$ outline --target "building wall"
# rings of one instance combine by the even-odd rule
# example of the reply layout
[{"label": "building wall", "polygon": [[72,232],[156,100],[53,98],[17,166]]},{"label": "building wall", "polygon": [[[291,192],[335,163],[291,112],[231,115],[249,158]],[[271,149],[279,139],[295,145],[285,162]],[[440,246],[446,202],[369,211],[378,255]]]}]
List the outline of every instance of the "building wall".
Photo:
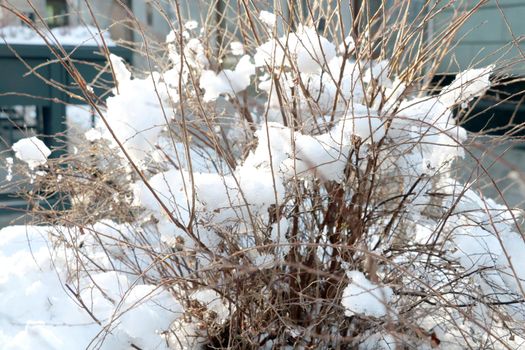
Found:
[{"label": "building wall", "polygon": [[[0,3],[4,5],[10,5],[25,14],[33,13],[34,11],[29,4],[27,0],[0,0]],[[11,25],[16,25],[21,23],[20,19],[8,11],[0,8],[0,26]],[[45,0],[32,0],[33,5],[40,13],[45,14]]]},{"label": "building wall", "polygon": [[[483,6],[468,20],[455,39],[456,47],[441,67],[442,72],[455,72],[473,66],[484,66],[494,63],[501,68],[506,67],[510,73],[518,75],[525,75],[525,71],[521,50],[525,51],[525,43],[517,44],[512,44],[513,40],[519,38],[525,34],[525,0],[491,0]],[[436,21],[436,26],[450,18],[454,9],[466,9],[471,8],[465,5],[465,1],[459,1],[455,8],[445,11]]]}]

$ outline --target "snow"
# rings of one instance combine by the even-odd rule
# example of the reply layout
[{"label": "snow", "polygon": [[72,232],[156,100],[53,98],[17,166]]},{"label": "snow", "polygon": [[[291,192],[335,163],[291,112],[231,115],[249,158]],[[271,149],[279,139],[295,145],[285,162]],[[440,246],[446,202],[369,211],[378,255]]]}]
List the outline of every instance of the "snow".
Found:
[{"label": "snow", "polygon": [[198,23],[197,21],[191,20],[192,21],[187,21],[184,25],[184,27],[188,30],[193,30],[197,28],[198,28]]},{"label": "snow", "polygon": [[81,133],[86,131],[93,127],[94,114],[90,106],[86,105],[66,105],[66,124],[68,129],[73,129],[78,132]]},{"label": "snow", "polygon": [[170,30],[170,32],[166,35],[165,40],[165,41],[167,44],[171,44],[175,43],[177,39],[177,35],[176,31],[172,30]]},{"label": "snow", "polygon": [[292,41],[289,45],[291,51],[297,58],[297,69],[303,73],[317,73],[321,67],[325,66],[332,59],[336,56],[336,52],[335,45],[317,33],[317,31],[312,27],[300,26],[295,37],[296,42]]},{"label": "snow", "polygon": [[31,137],[29,138],[24,138],[20,140],[13,144],[12,149],[15,153],[16,158],[23,161],[28,165],[31,170],[37,167],[46,163],[51,151],[41,140],[36,137]]},{"label": "snow", "polygon": [[[525,243],[522,236],[514,232],[507,232],[506,234],[502,235],[501,240],[502,251],[498,258],[496,265],[504,267],[504,272],[502,273],[502,277],[508,287],[518,295],[522,294],[525,289],[525,257],[523,253],[525,250]],[[494,254],[492,246],[488,253]]]},{"label": "snow", "polygon": [[[55,272],[51,263],[50,254],[45,237],[45,228],[28,228],[20,226],[15,226],[0,230],[0,259],[3,267],[0,273],[0,288],[2,292],[0,326],[0,341],[4,349],[50,349],[86,347],[91,339],[95,337],[99,329],[95,323],[71,298],[62,286],[63,271]],[[29,244],[31,244],[32,255],[29,250]]]},{"label": "snow", "polygon": [[276,17],[273,13],[266,11],[262,10],[264,11],[260,11],[259,18],[261,22],[270,28],[274,28],[276,23]]},{"label": "snow", "polygon": [[102,133],[98,130],[94,128],[91,128],[85,132],[84,135],[87,140],[91,142],[93,142],[102,138]]},{"label": "snow", "polygon": [[[68,153],[74,153],[81,149],[84,141],[83,135],[88,134],[92,137],[96,137],[92,132],[98,132],[99,136],[101,133],[97,130],[93,129],[94,123],[99,120],[95,115],[95,113],[89,105],[67,105],[66,108],[67,143]],[[88,130],[94,130],[91,132]],[[94,141],[95,139],[89,140]]]},{"label": "snow", "polygon": [[12,166],[13,168],[14,161],[12,157],[7,157],[5,158],[7,174],[6,175],[6,181],[11,181],[13,177],[13,171]]},{"label": "snow", "polygon": [[352,36],[350,35],[348,35],[344,40],[344,42],[339,45],[338,50],[340,54],[345,54],[346,52],[350,53],[351,52],[355,49],[355,42]]},{"label": "snow", "polygon": [[[273,67],[279,66],[283,63],[289,67],[296,66],[299,72],[312,74],[319,73],[323,67],[327,65],[336,55],[336,50],[335,45],[316,32],[316,28],[300,25],[296,33],[291,33],[278,39],[271,39],[257,48],[254,57],[256,67],[262,67],[266,65]],[[282,50],[284,46],[287,50]]]},{"label": "snow", "polygon": [[489,79],[494,69],[493,65],[477,69],[469,69],[458,74],[453,82],[442,90],[439,96],[439,99],[445,106],[450,107],[454,105],[468,102],[474,98],[482,95],[487,91],[491,84]]},{"label": "snow", "polygon": [[329,63],[328,69],[334,79],[328,79],[329,84],[335,84],[339,82],[339,77],[342,76],[340,83],[342,96],[348,101],[354,101],[360,105],[364,96],[363,85],[363,80],[360,76],[360,72],[359,67],[356,62],[348,60],[345,61],[343,57],[339,56],[335,56]]},{"label": "snow", "polygon": [[[259,83],[259,88],[268,94],[268,103],[270,107],[270,112],[280,116],[280,102],[277,97],[276,88],[272,85],[276,83],[280,85],[280,90],[284,94],[289,102],[292,98],[290,88],[297,84],[297,78],[301,79],[306,90],[296,89],[295,95],[299,97],[298,102],[300,109],[305,116],[318,119],[320,115],[329,115],[335,108],[338,113],[350,113],[364,103],[364,90],[365,86],[360,75],[359,65],[352,61],[344,59],[340,56],[334,56],[323,69],[316,63],[310,68],[315,69],[316,73],[301,73],[299,78],[289,72],[281,73],[277,82],[268,76]],[[272,48],[272,45],[276,45],[275,41],[271,41],[264,44],[257,49],[254,58],[257,65],[266,66],[267,64],[277,70],[281,69],[281,62],[287,66],[291,64],[288,58],[296,55],[286,54],[279,46]],[[304,120],[307,128],[310,122]],[[275,50],[275,55],[271,55],[272,50]],[[266,57],[270,52],[270,59]]]},{"label": "snow", "polygon": [[391,334],[375,333],[373,334],[368,334],[365,341],[361,342],[358,347],[358,350],[393,350],[397,349],[397,343],[395,338]]},{"label": "snow", "polygon": [[120,310],[121,314],[118,319],[119,324],[117,328],[130,337],[135,345],[141,348],[147,348],[160,349],[165,348],[165,340],[158,335],[167,330],[175,318],[174,315],[180,315],[183,311],[181,307],[168,292],[153,285],[135,285],[126,294],[120,306]]},{"label": "snow", "polygon": [[[140,165],[151,151],[155,150],[155,144],[165,126],[168,110],[163,108],[161,102],[169,96],[176,98],[178,94],[169,91],[169,85],[162,83],[160,79],[168,79],[157,74],[150,75],[143,79],[133,78],[120,57],[111,54],[111,60],[118,83],[118,90],[114,89],[114,96],[107,98],[107,107],[106,120],[112,130],[124,146],[133,161]],[[115,136],[99,121],[98,129],[103,130],[103,137],[113,142]]]},{"label": "snow", "polygon": [[[102,41],[100,38],[99,31],[96,27],[90,26],[79,26],[75,27],[59,27],[51,29],[50,32],[43,32],[47,40],[53,44],[58,43],[61,45],[84,46],[102,46]],[[47,45],[43,38],[34,32],[31,28],[23,26],[5,26],[0,28],[0,40],[8,44],[41,45]],[[114,46],[115,44],[110,37],[108,32],[103,33],[105,45]]]},{"label": "snow", "polygon": [[111,68],[116,80],[117,84],[123,83],[123,84],[128,81],[131,80],[131,73],[126,66],[124,59],[116,55],[111,53],[110,56]]},{"label": "snow", "polygon": [[241,57],[234,70],[227,69],[223,70],[218,73],[208,70],[204,71],[201,76],[199,82],[201,88],[205,90],[205,93],[203,99],[206,102],[215,101],[221,94],[232,94],[234,95],[245,90],[249,85],[251,81],[251,76],[255,75],[255,66],[250,62],[252,57],[246,55]]},{"label": "snow", "polygon": [[235,41],[230,43],[230,47],[232,55],[236,56],[240,56],[244,55],[244,47],[242,43],[238,41]]},{"label": "snow", "polygon": [[392,288],[386,287],[381,287],[376,285],[367,279],[361,271],[348,271],[347,274],[350,280],[349,285],[344,289],[342,299],[342,304],[345,309],[345,314],[349,316],[358,314],[375,317],[385,317],[389,313],[388,308],[388,303],[392,302],[393,294]]},{"label": "snow", "polygon": [[379,116],[375,115],[375,111],[369,109],[363,106],[355,105],[355,109],[351,111],[351,113],[343,118],[336,129],[335,134],[339,132],[348,136],[353,135],[357,136],[365,143],[372,143],[380,141],[386,134],[384,126],[384,121]]},{"label": "snow", "polygon": [[[0,311],[0,343],[3,349],[23,350],[36,349],[48,349],[52,350],[65,349],[87,348],[92,340],[97,343],[101,334],[105,336],[101,349],[127,349],[131,344],[149,349],[165,349],[165,340],[160,335],[181,312],[180,304],[165,290],[156,286],[134,282],[123,273],[105,272],[81,276],[80,280],[71,281],[66,262],[73,257],[72,251],[64,247],[54,250],[49,244],[49,235],[63,228],[27,226],[13,226],[0,230],[0,262],[3,267],[0,271]],[[74,289],[80,286],[79,297],[101,324],[92,318],[84,309],[65,284]],[[108,333],[105,327],[111,324],[111,329]]]},{"label": "snow", "polygon": [[392,87],[392,83],[388,77],[389,73],[390,73],[389,68],[389,62],[385,60],[377,62],[373,62],[371,66],[364,72],[363,79],[363,83],[369,83],[374,80],[381,86],[388,88]]},{"label": "snow", "polygon": [[214,318],[215,316],[219,323],[223,323],[228,320],[231,312],[235,311],[234,309],[230,310],[231,306],[229,306],[223,302],[222,297],[218,293],[211,289],[203,289],[191,294],[190,298],[198,302],[207,309],[208,312],[212,312]]},{"label": "snow", "polygon": [[206,56],[204,48],[200,40],[195,38],[191,38],[188,42],[184,48],[185,59],[186,59],[189,65],[200,70],[208,68],[209,62]]},{"label": "snow", "polygon": [[[525,288],[525,242],[514,226],[514,213],[453,180],[449,172],[452,160],[462,157],[466,131],[455,124],[453,107],[487,91],[491,68],[463,72],[438,96],[420,96],[407,92],[405,82],[392,74],[389,61],[360,62],[351,57],[353,40],[345,38],[350,50],[343,57],[336,52],[336,46],[312,27],[299,25],[297,31],[281,38],[270,34],[252,57],[239,41],[231,43],[231,53],[240,56],[234,69],[213,70],[200,37],[193,37],[197,22],[186,22],[182,52],[177,52],[176,32],[166,38],[171,65],[168,70],[135,77],[120,57],[110,56],[118,86],[107,99],[105,115],[109,130],[100,119],[92,129],[85,110],[70,108],[67,116],[82,129],[88,142],[103,139],[119,155],[117,166],[130,167],[115,137],[142,171],[143,178],[130,173],[118,183],[129,195],[135,219],[125,223],[104,219],[79,227],[10,227],[0,231],[0,342],[10,349],[99,347],[103,349],[126,349],[134,346],[143,349],[199,349],[210,333],[238,321],[237,299],[223,278],[235,270],[257,278],[260,271],[281,279],[251,292],[264,307],[268,295],[290,290],[286,280],[290,278],[289,251],[300,257],[303,248],[316,244],[316,267],[327,273],[327,265],[335,262],[348,277],[341,282],[340,314],[325,338],[341,338],[340,320],[363,321],[369,327],[351,345],[360,349],[393,349],[406,340],[389,328],[405,305],[414,305],[415,323],[434,310],[439,321],[428,325],[444,337],[454,332],[442,325],[461,323],[474,339],[481,331],[474,320],[490,319],[489,310],[478,295],[506,302]],[[178,105],[218,101],[203,106],[206,114],[260,80],[256,104],[263,100],[259,109],[247,104],[255,122],[251,125],[241,124],[239,115],[223,111],[232,120],[227,140],[242,147],[232,152],[234,159],[227,167],[218,150],[192,139],[184,141]],[[346,223],[336,228],[342,240],[324,248],[334,237],[317,215],[329,210],[334,188],[344,189],[349,212],[367,211],[369,221],[354,255],[330,261],[325,256],[343,248],[355,229]],[[17,157],[33,168],[45,164],[50,151],[38,138],[27,138],[12,146]],[[380,263],[373,276],[361,253],[376,245]],[[440,309],[440,304],[474,303],[469,317]],[[295,102],[299,126],[285,126],[281,116],[290,102]],[[427,295],[432,309],[397,291],[414,287]],[[292,326],[286,331],[291,339],[311,340],[310,330]],[[365,208],[360,208],[357,185],[373,185]],[[516,320],[525,320],[525,309],[511,304],[503,309]],[[451,268],[456,276],[469,276],[454,283],[461,296],[448,297]],[[438,265],[423,247],[438,246],[446,264]],[[205,124],[188,109],[184,121],[199,130]],[[264,10],[259,19],[272,29],[277,18]],[[321,300],[308,310],[315,320],[323,303],[334,304],[334,300]],[[247,126],[249,137],[235,132],[236,123]],[[162,271],[166,266],[180,269],[167,279]],[[214,123],[206,132],[216,136],[223,130]],[[289,214],[297,208],[301,219],[294,223]],[[393,241],[410,252],[391,250]],[[189,83],[197,78],[201,89],[191,89]],[[281,89],[283,101],[277,100],[275,83]],[[402,204],[400,218],[390,214]],[[186,290],[180,281],[196,281]],[[319,288],[323,288],[324,274],[318,274]],[[376,99],[368,99],[371,90],[378,90]],[[439,301],[428,285],[441,292]],[[385,263],[404,267],[407,273]],[[390,232],[382,233],[391,221]]]},{"label": "snow", "polygon": [[[257,47],[254,57],[255,67],[263,67],[267,65],[272,67],[281,65],[281,62],[288,66],[290,65],[286,59],[285,61],[285,53],[283,48],[277,40],[272,38],[263,44]],[[284,37],[280,39],[285,39]]]},{"label": "snow", "polygon": [[[173,215],[183,223],[189,222],[189,203],[187,199],[192,197],[192,187],[190,181],[190,177],[187,172],[173,169],[169,171],[157,174],[148,180],[149,185],[154,189],[157,194]],[[160,203],[156,199],[143,182],[138,182],[133,186],[135,205],[147,208],[161,219],[166,214],[163,210]]]}]

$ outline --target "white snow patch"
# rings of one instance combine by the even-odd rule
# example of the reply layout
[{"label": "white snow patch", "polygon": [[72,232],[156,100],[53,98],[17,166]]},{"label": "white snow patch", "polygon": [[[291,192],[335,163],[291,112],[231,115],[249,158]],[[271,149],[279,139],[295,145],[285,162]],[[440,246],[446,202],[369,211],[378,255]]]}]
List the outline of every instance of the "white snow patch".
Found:
[{"label": "white snow patch", "polygon": [[242,43],[238,41],[233,41],[235,42],[230,43],[230,47],[232,55],[236,56],[240,56],[244,55],[244,47]]},{"label": "white snow patch", "polygon": [[197,28],[198,28],[198,22],[194,20],[189,20],[191,21],[187,21],[184,26],[187,30],[193,30]]},{"label": "white snow patch", "polygon": [[27,163],[30,168],[33,169],[38,166],[46,163],[51,151],[41,140],[36,137],[31,137],[22,139],[13,144],[12,149],[15,153],[15,157]]},{"label": "white snow patch", "polygon": [[255,73],[255,66],[250,62],[251,58],[247,54],[241,58],[236,66],[235,70],[226,69],[216,73],[209,70],[203,71],[199,83],[201,88],[205,90],[205,94],[203,98],[205,102],[213,101],[223,94],[236,94],[246,89],[250,84],[251,78]]},{"label": "white snow patch", "polygon": [[393,295],[392,289],[388,287],[381,287],[374,284],[366,278],[362,272],[358,271],[350,271],[346,273],[351,280],[349,285],[343,290],[342,304],[345,308],[345,314],[349,316],[356,314],[360,314],[368,316],[379,317],[383,317],[387,315],[388,309],[387,305],[392,301]]},{"label": "white snow patch", "polygon": [[297,32],[282,37],[278,39],[272,39],[257,48],[254,58],[256,67],[262,67],[266,65],[273,67],[279,67],[283,64],[289,67],[296,66],[299,72],[311,74],[318,73],[336,56],[336,50],[335,45],[319,34],[314,27],[300,25]]},{"label": "white snow patch", "polygon": [[259,18],[263,24],[264,24],[270,28],[274,28],[276,24],[276,17],[273,13],[266,11],[262,10],[264,11],[260,11]]},{"label": "white snow patch", "polygon": [[474,98],[482,95],[490,88],[491,84],[489,78],[494,69],[494,65],[491,65],[486,67],[477,69],[469,69],[458,74],[453,82],[442,90],[439,96],[439,99],[445,106],[450,107],[454,105],[468,102]]}]

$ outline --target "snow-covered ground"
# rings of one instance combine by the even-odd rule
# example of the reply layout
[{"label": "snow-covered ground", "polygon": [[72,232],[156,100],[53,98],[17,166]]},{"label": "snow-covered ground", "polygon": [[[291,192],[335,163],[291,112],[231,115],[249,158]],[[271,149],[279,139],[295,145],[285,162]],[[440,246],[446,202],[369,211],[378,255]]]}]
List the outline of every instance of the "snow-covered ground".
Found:
[{"label": "snow-covered ground", "polygon": [[[81,46],[102,46],[102,41],[98,29],[92,26],[80,26],[76,27],[60,27],[54,28],[49,32],[43,31],[43,35],[45,35],[48,42],[53,44],[58,42],[62,45]],[[0,28],[0,44],[4,43],[11,44],[40,45],[46,45],[46,41],[39,35],[34,32],[31,28],[22,26],[6,26]],[[115,45],[107,32],[103,34],[106,45],[111,46]]]},{"label": "snow-covered ground", "polygon": [[158,332],[168,328],[169,324],[180,315],[180,306],[172,297],[160,288],[150,285],[146,285],[130,275],[114,271],[83,275],[78,279],[73,279],[67,261],[74,259],[74,252],[64,247],[53,247],[48,237],[58,230],[65,230],[58,227],[12,226],[0,230],[0,341],[1,350],[46,350],[98,348],[99,343],[105,342],[102,349],[128,349],[132,344],[141,349],[165,349],[163,338]]}]

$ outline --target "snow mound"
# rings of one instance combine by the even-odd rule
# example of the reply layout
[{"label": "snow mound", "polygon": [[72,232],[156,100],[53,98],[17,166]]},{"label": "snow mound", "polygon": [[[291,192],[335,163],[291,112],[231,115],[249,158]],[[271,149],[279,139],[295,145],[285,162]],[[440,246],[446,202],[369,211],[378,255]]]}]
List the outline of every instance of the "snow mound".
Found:
[{"label": "snow mound", "polygon": [[140,283],[128,273],[120,272],[99,272],[81,275],[79,279],[72,279],[66,262],[74,257],[73,251],[64,247],[54,250],[49,241],[50,235],[67,228],[26,226],[12,226],[0,230],[0,295],[0,342],[2,349],[11,350],[49,349],[49,350],[90,348],[94,343],[102,349],[127,349],[133,346],[145,349],[166,349],[165,340],[161,335],[181,313],[182,309],[179,303],[165,289],[152,285]]}]

